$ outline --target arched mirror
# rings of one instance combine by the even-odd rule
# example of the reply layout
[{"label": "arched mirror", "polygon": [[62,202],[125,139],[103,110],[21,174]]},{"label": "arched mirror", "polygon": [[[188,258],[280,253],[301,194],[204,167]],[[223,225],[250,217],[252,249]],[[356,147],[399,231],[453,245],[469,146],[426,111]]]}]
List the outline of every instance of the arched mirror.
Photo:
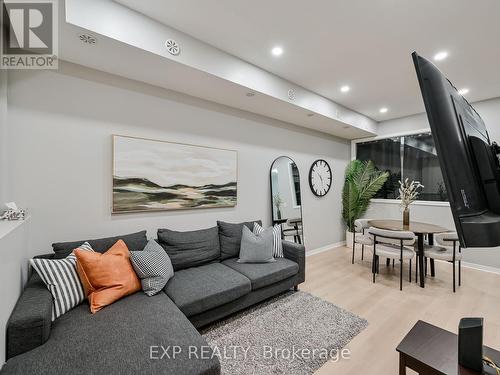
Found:
[{"label": "arched mirror", "polygon": [[272,164],[270,172],[271,190],[272,219],[273,225],[282,224],[282,237],[286,240],[303,244],[303,236],[302,203],[299,171],[295,162],[289,157],[283,156],[276,159]]}]

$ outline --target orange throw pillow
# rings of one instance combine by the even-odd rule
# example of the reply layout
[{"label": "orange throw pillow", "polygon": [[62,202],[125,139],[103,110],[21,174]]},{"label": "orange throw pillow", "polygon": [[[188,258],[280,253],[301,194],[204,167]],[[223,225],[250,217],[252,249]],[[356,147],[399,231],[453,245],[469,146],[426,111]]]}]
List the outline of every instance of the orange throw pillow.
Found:
[{"label": "orange throw pillow", "polygon": [[95,313],[104,307],[126,296],[141,290],[141,283],[134,270],[130,260],[130,253],[125,243],[120,239],[109,249],[103,254],[96,252],[90,252],[77,249],[74,253],[77,259],[76,267],[86,295],[88,297],[91,313]]}]

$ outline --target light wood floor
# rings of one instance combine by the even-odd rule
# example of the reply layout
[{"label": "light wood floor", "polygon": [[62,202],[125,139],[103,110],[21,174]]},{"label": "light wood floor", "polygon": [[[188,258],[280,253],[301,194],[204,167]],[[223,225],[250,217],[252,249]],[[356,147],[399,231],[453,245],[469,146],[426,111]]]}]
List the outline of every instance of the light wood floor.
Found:
[{"label": "light wood floor", "polygon": [[[300,289],[325,299],[368,320],[369,326],[348,344],[352,357],[348,360],[342,360],[336,363],[327,362],[315,375],[336,374],[346,375],[351,374],[398,374],[398,357],[395,347],[418,320],[423,320],[456,333],[460,317],[480,316],[485,318],[484,343],[489,346],[500,349],[500,275],[462,267],[462,285],[454,295],[452,289],[452,269],[450,264],[436,261],[436,278],[426,277],[426,289],[422,289],[413,282],[410,286],[407,278],[403,284],[403,291],[399,292],[399,266],[387,268],[381,258],[381,269],[375,285],[371,279],[371,261],[362,261],[357,253],[355,264],[351,265],[351,250],[347,248],[339,248],[306,258],[306,282],[301,285]],[[406,265],[404,275],[408,276]],[[414,373],[408,369],[408,374]]]}]

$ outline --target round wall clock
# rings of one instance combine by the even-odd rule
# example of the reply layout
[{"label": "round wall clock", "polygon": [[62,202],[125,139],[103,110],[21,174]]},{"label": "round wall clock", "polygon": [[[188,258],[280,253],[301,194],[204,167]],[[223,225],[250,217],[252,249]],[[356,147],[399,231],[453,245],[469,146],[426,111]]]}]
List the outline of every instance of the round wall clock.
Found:
[{"label": "round wall clock", "polygon": [[322,159],[317,159],[312,165],[309,172],[309,184],[312,191],[316,196],[321,197],[326,195],[330,189],[332,182],[332,173],[331,169],[329,165],[326,161]]}]

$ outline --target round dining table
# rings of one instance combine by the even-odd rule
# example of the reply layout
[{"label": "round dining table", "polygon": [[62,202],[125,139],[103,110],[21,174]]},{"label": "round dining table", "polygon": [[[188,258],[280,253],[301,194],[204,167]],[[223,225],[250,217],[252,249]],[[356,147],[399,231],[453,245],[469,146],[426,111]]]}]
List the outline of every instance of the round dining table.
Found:
[{"label": "round dining table", "polygon": [[[419,271],[418,272],[420,279],[420,287],[425,288],[424,256],[424,236],[428,236],[429,245],[433,245],[433,235],[437,233],[449,232],[449,229],[433,224],[411,221],[409,225],[403,225],[403,222],[399,220],[371,220],[367,223],[373,227],[381,229],[396,231],[409,231],[414,233],[417,238],[417,243],[416,250],[417,248],[418,267]],[[431,276],[435,276],[434,260],[430,259]]]}]

